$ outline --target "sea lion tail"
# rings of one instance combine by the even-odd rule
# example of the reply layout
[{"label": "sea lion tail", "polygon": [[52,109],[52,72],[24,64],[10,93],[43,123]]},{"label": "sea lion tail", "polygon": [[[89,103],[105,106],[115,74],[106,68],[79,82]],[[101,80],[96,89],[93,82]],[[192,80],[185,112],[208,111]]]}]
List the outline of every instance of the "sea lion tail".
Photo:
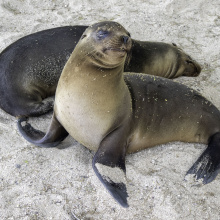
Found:
[{"label": "sea lion tail", "polygon": [[203,184],[206,184],[212,182],[216,177],[220,171],[220,133],[218,132],[210,137],[208,146],[198,159],[189,170],[186,175],[191,174],[197,179],[195,180],[200,180],[200,178],[203,182]]},{"label": "sea lion tail", "polygon": [[[17,126],[19,131],[24,138],[29,142],[35,145],[42,147],[54,147],[56,146],[68,136],[68,133],[64,128],[58,121],[54,115],[50,126],[47,132],[48,133],[45,133],[41,131],[34,128],[27,122],[28,118],[24,117],[19,118],[17,122]],[[26,122],[24,126],[23,127],[22,122]]]}]

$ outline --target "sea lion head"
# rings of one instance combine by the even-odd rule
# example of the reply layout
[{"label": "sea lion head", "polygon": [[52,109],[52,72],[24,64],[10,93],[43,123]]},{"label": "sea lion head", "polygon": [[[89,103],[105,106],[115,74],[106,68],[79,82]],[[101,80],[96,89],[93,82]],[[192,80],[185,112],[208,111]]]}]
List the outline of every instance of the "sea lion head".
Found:
[{"label": "sea lion head", "polygon": [[175,48],[177,48],[178,52],[178,55],[179,69],[176,74],[176,77],[181,76],[195,77],[199,75],[202,69],[199,63],[192,58],[187,54],[180,48],[174,43],[172,43]]},{"label": "sea lion head", "polygon": [[100,67],[109,68],[113,68],[118,66],[122,64],[124,65],[127,55],[130,51],[131,47],[131,38],[129,33],[123,26],[116,22],[108,21],[106,22],[102,22],[96,23],[86,29],[82,36],[80,40],[80,44],[83,44],[83,50],[85,51],[85,55],[89,57],[91,62],[96,65]]},{"label": "sea lion head", "polygon": [[185,59],[185,69],[183,75],[183,76],[187,76],[190,77],[190,76],[194,77],[198,76],[201,72],[202,69],[199,63],[191,58],[188,54]]}]

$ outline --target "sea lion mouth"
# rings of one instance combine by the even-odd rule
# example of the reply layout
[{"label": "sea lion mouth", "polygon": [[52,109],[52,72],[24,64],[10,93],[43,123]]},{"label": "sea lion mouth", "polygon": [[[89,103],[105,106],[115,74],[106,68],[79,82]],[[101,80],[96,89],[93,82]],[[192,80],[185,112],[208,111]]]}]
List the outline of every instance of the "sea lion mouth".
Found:
[{"label": "sea lion mouth", "polygon": [[103,51],[105,54],[106,52],[107,51],[112,51],[122,53],[128,53],[128,49],[126,48],[122,48],[108,47],[109,48],[105,48]]}]

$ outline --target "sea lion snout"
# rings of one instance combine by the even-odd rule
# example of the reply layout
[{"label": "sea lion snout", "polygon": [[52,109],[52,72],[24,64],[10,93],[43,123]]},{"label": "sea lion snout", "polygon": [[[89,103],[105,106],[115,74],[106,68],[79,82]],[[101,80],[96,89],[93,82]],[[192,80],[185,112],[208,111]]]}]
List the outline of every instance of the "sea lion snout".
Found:
[{"label": "sea lion snout", "polygon": [[[110,32],[106,30],[99,30],[96,35],[96,36],[99,40],[103,40],[104,39],[110,35]],[[122,43],[127,44],[128,43],[130,38],[130,34],[126,35],[122,35],[121,37]]]},{"label": "sea lion snout", "polygon": [[183,76],[190,76],[195,77],[199,75],[202,69],[199,63],[198,63],[189,56],[188,55],[188,59],[185,60],[186,66],[186,68],[184,72]]},{"label": "sea lion snout", "polygon": [[129,37],[130,36],[122,36],[122,38],[121,38],[123,43],[126,44],[128,43]]},{"label": "sea lion snout", "polygon": [[131,37],[127,35],[122,35],[121,37],[122,47],[121,45],[120,50],[124,51],[128,53],[131,49],[132,44],[131,41]]},{"label": "sea lion snout", "polygon": [[197,76],[201,73],[202,67],[195,61],[191,61],[194,66],[195,72],[196,73],[192,75],[195,77]]}]

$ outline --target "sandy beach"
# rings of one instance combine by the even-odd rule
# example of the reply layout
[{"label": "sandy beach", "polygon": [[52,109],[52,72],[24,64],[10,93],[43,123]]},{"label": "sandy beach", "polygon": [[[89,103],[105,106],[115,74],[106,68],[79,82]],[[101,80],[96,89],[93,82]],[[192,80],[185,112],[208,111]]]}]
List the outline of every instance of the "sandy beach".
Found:
[{"label": "sandy beach", "polygon": [[[69,136],[59,147],[48,149],[37,147],[25,141],[17,130],[15,118],[0,110],[0,219],[5,220],[82,220],[97,219],[138,220],[142,219],[153,220],[220,220],[220,175],[210,184],[204,185],[198,182],[184,181],[185,173],[189,169],[206,147],[205,145],[177,142],[159,146],[127,156],[126,160],[129,201],[130,208],[126,209],[119,206],[109,194],[96,176],[92,168],[92,159],[94,154]],[[175,80],[181,82],[198,91],[220,109],[220,4],[219,0],[208,1],[204,0],[147,0],[119,0],[100,1],[90,0],[47,0],[43,1],[35,0],[0,0],[0,52],[16,40],[28,34],[50,28],[69,25],[88,25],[105,20],[113,20],[122,24],[131,34],[134,39],[149,41],[160,41],[168,43],[175,43],[194,58],[202,65],[203,69],[199,77],[193,78],[182,77]],[[30,122],[35,126],[45,131],[49,125],[52,115],[48,114],[38,118],[31,118]]]}]

